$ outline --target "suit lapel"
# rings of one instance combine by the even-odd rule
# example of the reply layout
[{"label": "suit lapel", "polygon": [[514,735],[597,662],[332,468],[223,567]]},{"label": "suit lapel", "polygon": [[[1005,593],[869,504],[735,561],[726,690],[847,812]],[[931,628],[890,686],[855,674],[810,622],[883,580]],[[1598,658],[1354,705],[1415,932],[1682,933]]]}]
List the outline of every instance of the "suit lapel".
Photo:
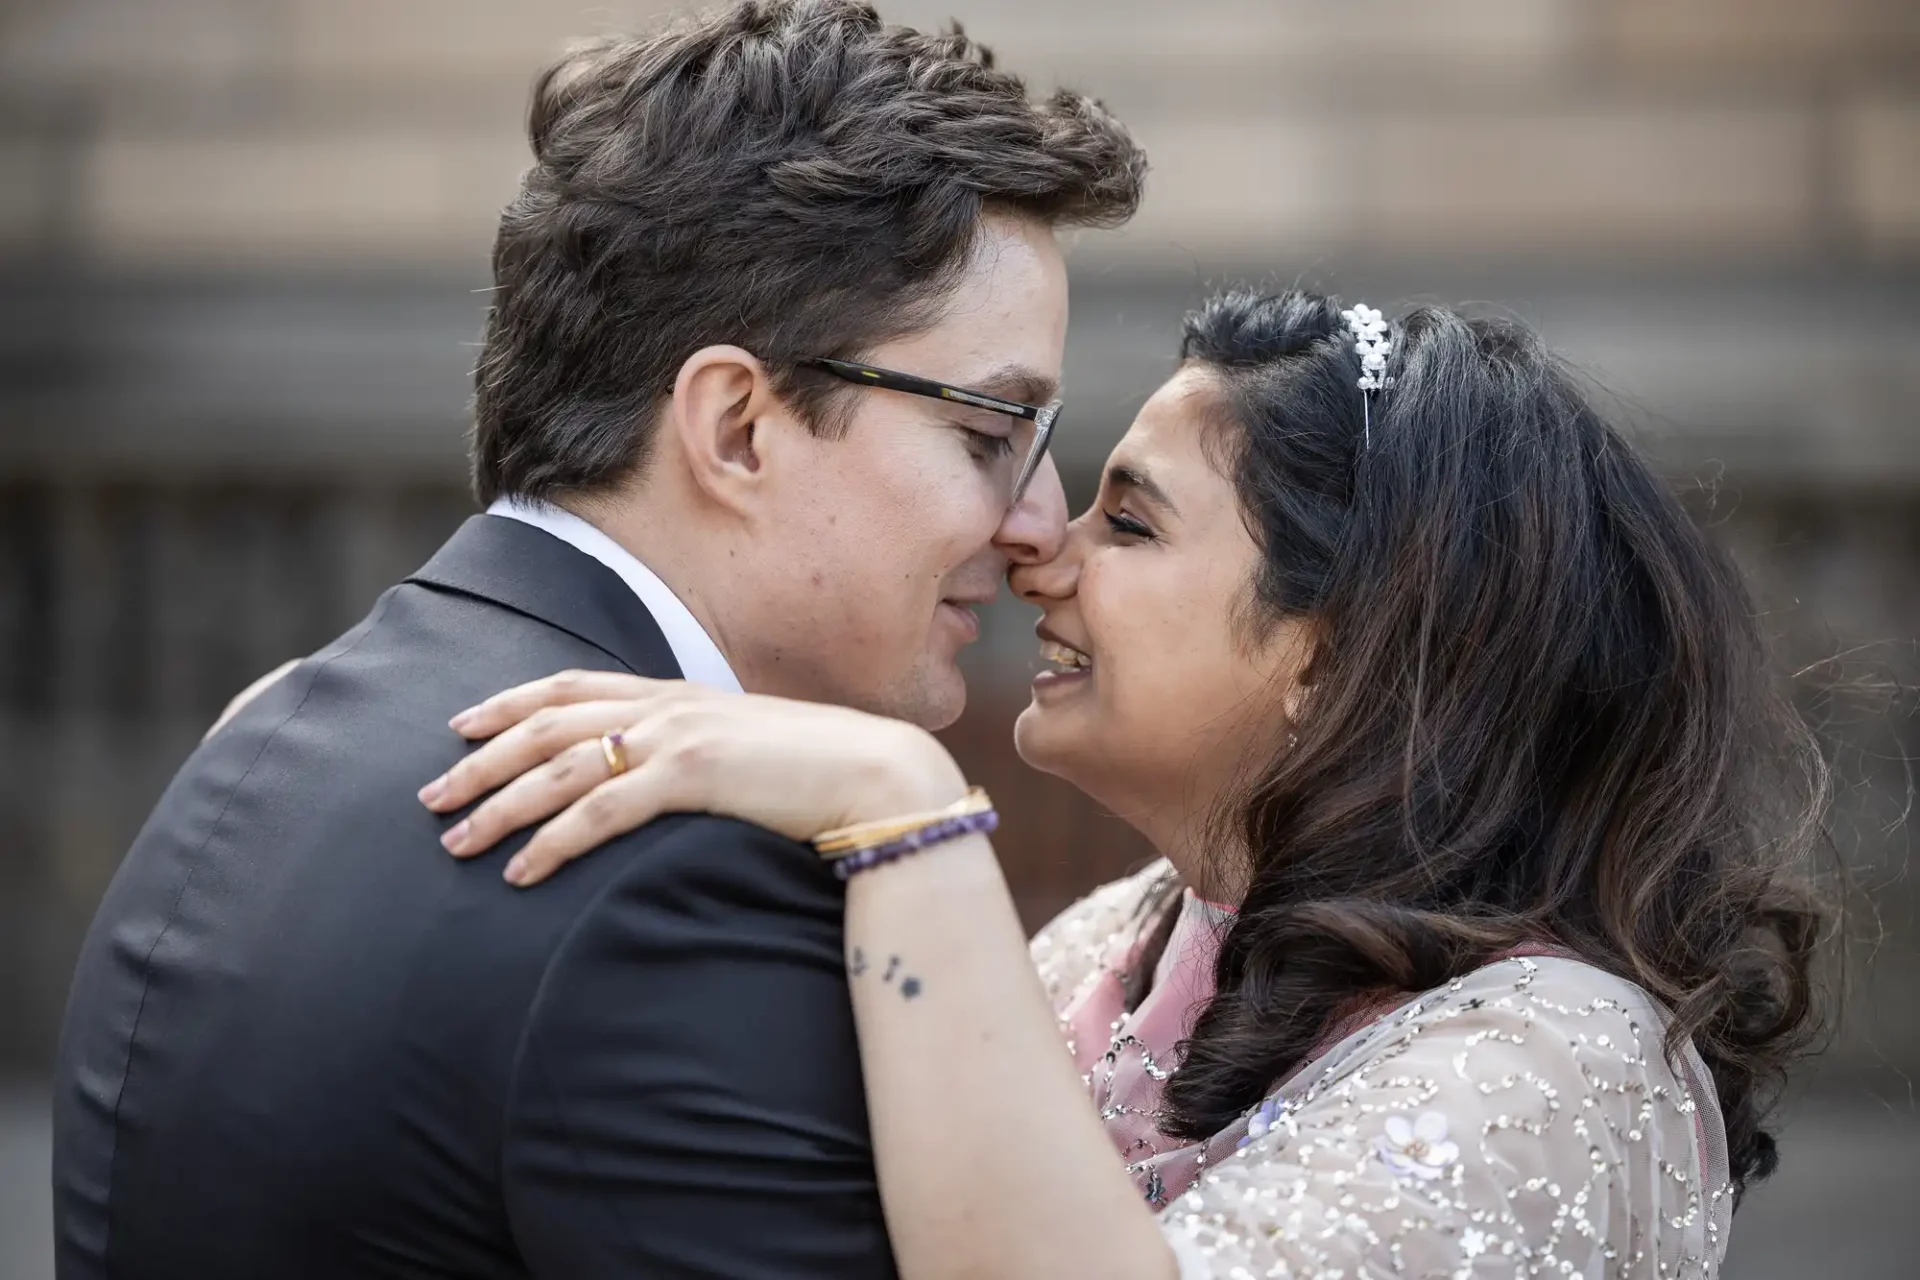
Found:
[{"label": "suit lapel", "polygon": [[638,674],[659,678],[681,679],[682,672],[656,621],[626,583],[606,566],[542,530],[509,518],[478,514],[468,519],[426,565],[408,578],[407,582],[480,598],[550,624],[602,650],[617,663]]}]

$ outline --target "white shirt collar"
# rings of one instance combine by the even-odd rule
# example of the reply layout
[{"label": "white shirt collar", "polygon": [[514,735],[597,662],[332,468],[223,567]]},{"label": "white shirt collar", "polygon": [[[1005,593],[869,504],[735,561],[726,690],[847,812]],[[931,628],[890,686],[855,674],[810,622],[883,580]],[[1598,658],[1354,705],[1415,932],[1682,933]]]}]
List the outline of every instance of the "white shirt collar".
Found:
[{"label": "white shirt collar", "polygon": [[645,564],[603,532],[579,516],[551,504],[504,497],[491,504],[486,514],[518,520],[551,534],[611,569],[633,590],[659,626],[686,680],[735,693],[743,688],[719,647],[673,591]]}]

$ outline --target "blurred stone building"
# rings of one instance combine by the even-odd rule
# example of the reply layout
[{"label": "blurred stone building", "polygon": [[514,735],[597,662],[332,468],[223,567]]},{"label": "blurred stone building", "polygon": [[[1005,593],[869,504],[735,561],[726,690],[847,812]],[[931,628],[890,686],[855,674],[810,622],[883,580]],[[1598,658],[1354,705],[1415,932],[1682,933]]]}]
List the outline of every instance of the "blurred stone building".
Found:
[{"label": "blurred stone building", "polygon": [[[1807,1102],[1804,1178],[1781,1185],[1851,1213],[1857,1275],[1920,1251],[1914,1223],[1873,1220],[1856,1187],[1920,1171],[1907,1077],[1920,1069],[1920,945],[1904,870],[1913,652],[1920,612],[1920,2],[1900,0],[901,0],[882,12],[921,25],[959,16],[1039,88],[1061,81],[1099,94],[1137,129],[1155,159],[1147,206],[1132,228],[1079,239],[1060,462],[1078,498],[1135,406],[1169,368],[1180,310],[1225,280],[1307,281],[1387,307],[1407,299],[1490,300],[1536,323],[1604,386],[1760,582],[1769,622],[1831,740],[1844,777],[1840,837],[1857,888],[1853,938],[1875,961],[1856,981],[1855,1012]],[[15,0],[0,10],[0,845],[0,1063],[43,1071],[79,932],[144,812],[219,705],[257,672],[330,638],[468,513],[461,441],[493,219],[527,160],[520,119],[531,74],[568,37],[645,20],[669,5],[520,0]],[[1031,921],[1144,853],[1123,827],[1014,763],[1004,745],[1034,659],[1028,616],[1006,606],[974,655],[976,699],[954,742],[1011,811],[1003,847]],[[1788,1274],[1823,1230],[1769,1226],[1786,1253],[1750,1248],[1741,1275]],[[1833,676],[1886,689],[1881,704],[1819,693]]]}]

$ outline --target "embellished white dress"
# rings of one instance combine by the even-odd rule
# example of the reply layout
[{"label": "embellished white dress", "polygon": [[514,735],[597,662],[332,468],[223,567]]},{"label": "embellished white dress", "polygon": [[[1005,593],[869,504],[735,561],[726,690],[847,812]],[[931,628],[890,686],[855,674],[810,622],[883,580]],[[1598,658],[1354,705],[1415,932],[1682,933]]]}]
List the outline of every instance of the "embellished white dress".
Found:
[{"label": "embellished white dress", "polygon": [[[1227,1132],[1189,1148],[1179,1186],[1164,1201],[1159,1220],[1188,1280],[1414,1277],[1714,1277],[1725,1254],[1732,1202],[1723,1128],[1709,1073],[1689,1042],[1671,1068],[1661,1048],[1667,1014],[1638,987],[1575,959],[1543,955],[1498,961],[1405,1002],[1327,1048]],[[1162,863],[1108,885],[1061,914],[1033,939],[1032,956],[1063,1023],[1077,996],[1111,976],[1117,941],[1137,933],[1140,901],[1168,869]],[[1153,1151],[1115,1130],[1128,1109],[1103,1103],[1103,1114],[1152,1203],[1157,1164],[1180,1158],[1172,1138]],[[1096,1049],[1088,1082],[1099,1099],[1101,1074],[1140,1049],[1128,1016],[1113,1020],[1111,1045]],[[1170,953],[1179,952],[1188,921],[1204,906],[1188,895]],[[1141,1062],[1156,1079],[1171,1063]]]}]

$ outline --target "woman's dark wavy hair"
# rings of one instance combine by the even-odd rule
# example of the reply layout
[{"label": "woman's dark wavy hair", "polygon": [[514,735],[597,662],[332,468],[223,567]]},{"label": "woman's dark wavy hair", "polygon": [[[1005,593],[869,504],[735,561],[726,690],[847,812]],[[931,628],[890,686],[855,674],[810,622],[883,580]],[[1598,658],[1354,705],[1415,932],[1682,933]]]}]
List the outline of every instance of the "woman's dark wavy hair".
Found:
[{"label": "woman's dark wavy hair", "polygon": [[1215,437],[1263,557],[1252,589],[1259,619],[1307,619],[1317,642],[1298,721],[1275,729],[1275,757],[1228,813],[1222,846],[1244,850],[1247,892],[1218,957],[1216,995],[1199,1019],[1164,1096],[1166,1127],[1194,1140],[1219,1132],[1271,1090],[1357,1000],[1434,988],[1524,942],[1547,940],[1646,990],[1674,1013],[1668,1053],[1690,1036],[1711,1069],[1725,1119],[1735,1188],[1772,1173],[1778,1156],[1763,1123],[1788,1064],[1810,1048],[1819,1023],[1810,970],[1825,914],[1797,869],[1824,840],[1829,773],[1810,732],[1776,687],[1742,577],[1640,455],[1594,410],[1570,373],[1524,325],[1422,306],[1393,324],[1392,389],[1375,396],[1365,445],[1358,361],[1335,300],[1293,291],[1218,295],[1187,321],[1181,355],[1217,380],[1222,428]]}]

